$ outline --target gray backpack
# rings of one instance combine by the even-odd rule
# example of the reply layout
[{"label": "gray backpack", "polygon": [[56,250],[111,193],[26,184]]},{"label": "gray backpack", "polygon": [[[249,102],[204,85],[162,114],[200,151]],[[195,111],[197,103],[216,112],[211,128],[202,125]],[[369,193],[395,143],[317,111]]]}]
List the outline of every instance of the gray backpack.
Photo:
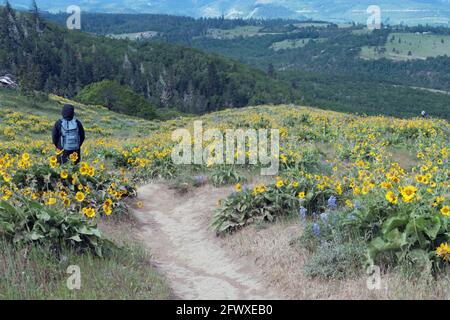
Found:
[{"label": "gray backpack", "polygon": [[74,119],[70,121],[62,119],[61,122],[61,144],[62,148],[66,151],[74,151],[79,150],[80,146],[80,141],[78,124],[76,119],[74,117]]}]

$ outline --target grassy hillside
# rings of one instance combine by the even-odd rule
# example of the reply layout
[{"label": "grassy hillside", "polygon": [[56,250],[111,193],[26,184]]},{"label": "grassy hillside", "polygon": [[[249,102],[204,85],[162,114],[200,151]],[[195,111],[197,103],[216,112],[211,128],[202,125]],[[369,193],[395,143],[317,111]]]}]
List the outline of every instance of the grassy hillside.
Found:
[{"label": "grassy hillside", "polygon": [[394,32],[389,35],[386,45],[379,47],[363,47],[361,51],[361,57],[365,59],[377,59],[384,58],[401,61],[405,60],[424,59],[446,55],[450,57],[450,35],[421,34],[411,33],[396,33]]},{"label": "grassy hillside", "polygon": [[285,78],[291,80],[294,85],[302,96],[302,103],[321,108],[344,112],[351,112],[360,114],[393,116],[409,118],[418,116],[424,110],[434,117],[446,119],[450,119],[450,95],[445,92],[437,91],[430,89],[413,88],[407,86],[352,79],[353,78],[324,75],[317,75],[309,73],[299,73],[290,71],[284,74]]},{"label": "grassy hillside", "polygon": [[[111,80],[130,87],[148,101],[150,108],[175,108],[179,111],[198,114],[218,110],[225,107],[242,107],[250,104],[269,103],[285,103],[295,101],[295,95],[288,83],[268,77],[263,71],[221,57],[178,45],[163,43],[145,43],[122,40],[75,31],[71,31],[44,20],[36,9],[33,13],[16,12],[8,6],[0,8],[0,70],[4,73],[10,73],[16,77],[23,91],[44,91],[73,99],[85,86],[105,80]],[[126,110],[128,114],[147,116],[154,110],[139,110],[140,103],[131,110]]]},{"label": "grassy hillside", "polygon": [[[60,112],[63,103],[69,102],[75,105],[77,118],[84,120],[88,125],[86,126],[87,134],[97,138],[114,136],[118,138],[137,137],[147,135],[157,128],[157,122],[151,122],[138,118],[122,115],[108,110],[107,108],[100,105],[96,106],[89,106],[59,97],[51,95],[49,99],[44,93],[38,97],[31,97],[12,91],[0,89],[0,113],[2,116],[1,133],[0,139],[4,141],[13,140],[18,140],[25,143],[32,141],[37,138],[50,138],[51,130],[56,120],[61,118]],[[27,130],[23,130],[24,124],[29,126]]]},{"label": "grassy hillside", "polygon": [[310,41],[319,42],[323,42],[327,40],[323,38],[310,39],[312,38],[305,38],[303,39],[295,39],[291,40],[291,39],[273,43],[270,48],[276,51],[293,49],[300,48],[301,48],[307,45]]},{"label": "grassy hillside", "polygon": [[[5,247],[0,256],[0,270],[7,269],[7,276],[0,279],[0,288],[7,287],[5,298],[79,298],[84,291],[84,297],[117,298],[127,297],[164,298],[170,295],[169,290],[150,266],[144,264],[147,258],[128,246],[125,253],[119,254],[104,241],[105,237],[119,241],[114,235],[132,235],[128,213],[131,208],[138,209],[146,203],[134,203],[136,187],[152,179],[163,179],[175,187],[185,191],[206,182],[216,185],[236,184],[236,192],[224,198],[218,205],[212,223],[218,234],[231,234],[252,224],[269,223],[281,219],[301,220],[302,235],[291,244],[307,250],[305,272],[308,277],[325,281],[349,277],[362,272],[366,256],[386,270],[401,266],[416,278],[427,279],[427,275],[440,273],[448,266],[449,190],[448,177],[449,163],[448,140],[450,124],[442,119],[400,119],[383,116],[360,116],[297,106],[263,106],[217,112],[199,117],[177,119],[163,122],[143,120],[114,113],[100,106],[88,106],[75,103],[78,117],[87,128],[87,140],[82,151],[82,164],[78,167],[71,164],[60,166],[54,161],[55,153],[49,138],[52,123],[58,118],[61,104],[69,101],[55,96],[49,99],[23,96],[11,91],[0,90],[0,223],[1,246]],[[203,165],[176,165],[171,156],[175,142],[171,140],[173,130],[180,128],[192,130],[193,120],[203,120],[203,128],[234,129],[241,128],[278,129],[280,134],[280,169],[276,176],[259,177],[260,169],[266,166],[259,162],[255,165],[215,165],[206,158]],[[68,292],[64,287],[66,263],[58,265],[46,249],[54,246],[68,258],[68,263],[82,264],[92,282],[80,292]],[[72,232],[69,237],[47,229],[52,224],[47,220],[64,216],[62,227]],[[10,261],[15,261],[16,270],[32,270],[33,277],[25,279],[9,269]],[[102,285],[109,285],[108,279],[117,279],[117,273],[123,282],[115,291],[106,290]],[[32,248],[27,264],[20,257],[22,248]],[[27,214],[29,230],[15,219]],[[431,284],[425,288],[432,297],[440,287]],[[105,269],[117,271],[114,277],[104,278]],[[60,272],[50,279],[44,275],[55,268]],[[105,234],[99,237],[97,227]],[[72,228],[75,223],[85,226]],[[140,284],[131,288],[129,283]],[[39,214],[32,214],[37,207]]]},{"label": "grassy hillside", "polygon": [[[450,28],[422,26],[415,27],[391,26],[379,31],[371,32],[361,25],[339,25],[331,23],[272,20],[252,20],[194,19],[185,17],[141,15],[120,15],[88,14],[83,27],[87,31],[102,33],[121,33],[154,30],[158,35],[146,40],[151,42],[162,41],[181,44],[222,55],[258,68],[278,79],[286,81],[294,88],[295,94],[304,104],[341,111],[374,114],[382,113],[397,116],[414,116],[424,109],[436,116],[447,117],[450,112],[448,96],[407,88],[417,87],[450,92],[450,81],[447,70],[450,66],[450,58],[444,56],[448,51]],[[48,17],[62,23],[66,20],[62,14]]]},{"label": "grassy hillside", "polygon": [[[54,210],[63,210],[64,217],[71,217],[71,209],[63,204],[63,199],[69,199],[75,205],[74,193],[67,184],[63,187],[67,195],[62,199],[62,188],[58,196],[52,184],[54,177],[48,176],[48,157],[54,154],[54,149],[51,145],[51,130],[55,121],[60,118],[62,104],[68,102],[75,104],[77,118],[84,122],[88,141],[83,151],[84,160],[93,159],[88,149],[95,150],[108,141],[117,141],[130,138],[136,139],[148,135],[160,126],[157,122],[151,122],[114,113],[101,106],[87,106],[55,96],[48,98],[43,94],[32,97],[21,95],[16,92],[0,89],[0,173],[2,177],[0,184],[1,195],[0,208],[0,271],[2,275],[0,282],[0,299],[167,299],[171,297],[171,292],[166,283],[150,264],[150,257],[130,232],[134,227],[134,220],[123,213],[127,211],[124,202],[115,199],[114,210],[115,216],[111,218],[105,215],[94,222],[87,222],[86,227],[98,227],[101,235],[98,245],[106,239],[114,241],[115,245],[102,244],[104,254],[100,258],[95,252],[83,251],[73,243],[62,237],[66,242],[57,255],[49,242],[37,241],[18,241],[17,237],[13,244],[5,223],[11,223],[12,219],[6,217],[4,200],[8,200],[18,208],[23,208],[24,203],[18,204],[13,184],[18,183],[28,198],[31,187],[38,198],[50,208],[55,207],[49,204],[55,196],[59,201]],[[77,265],[81,268],[82,281],[80,290],[69,290],[65,284],[70,275],[66,272],[69,265]],[[12,161],[4,160],[27,153],[32,158],[11,172]],[[97,197],[101,184],[85,181],[81,175],[78,182],[86,187],[82,190],[88,198],[88,186]],[[32,224],[33,220],[30,215],[27,224],[37,234],[43,233],[50,239],[49,235]],[[17,180],[23,170],[31,174],[33,178],[27,182]],[[38,186],[46,175],[50,184]],[[111,179],[103,174],[97,174],[97,179]],[[11,183],[8,179],[9,173],[14,176]],[[101,213],[101,208],[96,207],[97,215]],[[108,162],[108,170],[115,166]],[[80,216],[78,204],[76,216]],[[100,157],[105,160],[106,152]],[[52,224],[41,221],[42,225]],[[14,231],[19,232],[19,224]],[[29,184],[25,188],[22,183]],[[43,191],[36,191],[43,187]],[[13,215],[19,217],[19,213]]]}]

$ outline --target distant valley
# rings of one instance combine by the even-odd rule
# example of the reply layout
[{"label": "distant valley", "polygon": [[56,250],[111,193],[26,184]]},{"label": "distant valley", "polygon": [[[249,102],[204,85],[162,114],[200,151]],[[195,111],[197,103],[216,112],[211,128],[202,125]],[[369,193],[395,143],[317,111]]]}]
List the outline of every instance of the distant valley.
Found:
[{"label": "distant valley", "polygon": [[[450,28],[425,26],[412,27],[402,26],[385,27],[381,30],[369,31],[365,25],[309,21],[275,19],[269,20],[252,19],[248,20],[235,20],[216,18],[205,19],[151,14],[130,15],[124,14],[85,14],[82,24],[82,30],[115,38],[128,39],[132,42],[174,43],[213,53],[258,68],[274,79],[289,83],[303,104],[349,112],[359,112],[371,114],[382,113],[392,115],[415,116],[425,109],[442,117],[448,117],[450,113],[450,97],[439,92],[450,91]],[[64,26],[67,14],[46,15],[46,17]],[[426,88],[433,91],[425,91],[413,88]]]}]

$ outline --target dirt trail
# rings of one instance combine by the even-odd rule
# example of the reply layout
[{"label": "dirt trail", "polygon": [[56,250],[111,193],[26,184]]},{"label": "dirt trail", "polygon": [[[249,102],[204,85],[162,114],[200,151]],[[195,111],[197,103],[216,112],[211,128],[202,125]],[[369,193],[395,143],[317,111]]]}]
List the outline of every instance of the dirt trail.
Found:
[{"label": "dirt trail", "polygon": [[139,236],[146,246],[150,248],[158,268],[167,278],[176,296],[182,299],[249,299],[276,299],[281,297],[262,283],[260,272],[253,262],[241,257],[234,257],[232,253],[223,248],[219,240],[209,226],[212,213],[219,199],[224,197],[232,190],[228,188],[217,189],[210,186],[204,186],[184,195],[179,195],[163,184],[151,184],[139,189],[139,197],[144,203],[143,209],[134,212],[140,223]]}]

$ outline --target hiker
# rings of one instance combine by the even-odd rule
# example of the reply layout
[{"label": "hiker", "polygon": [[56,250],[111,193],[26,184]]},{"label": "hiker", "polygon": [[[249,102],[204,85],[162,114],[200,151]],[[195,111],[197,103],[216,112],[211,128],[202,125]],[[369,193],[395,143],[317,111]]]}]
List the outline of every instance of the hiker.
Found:
[{"label": "hiker", "polygon": [[429,117],[426,111],[422,111],[421,114],[422,118],[428,118]]},{"label": "hiker", "polygon": [[62,109],[62,119],[58,120],[55,124],[52,131],[52,140],[57,149],[63,151],[58,157],[58,162],[62,164],[66,163],[74,153],[77,153],[77,159],[74,164],[79,164],[81,157],[81,147],[85,139],[85,132],[81,122],[75,118],[74,106],[69,104],[65,104]]}]

